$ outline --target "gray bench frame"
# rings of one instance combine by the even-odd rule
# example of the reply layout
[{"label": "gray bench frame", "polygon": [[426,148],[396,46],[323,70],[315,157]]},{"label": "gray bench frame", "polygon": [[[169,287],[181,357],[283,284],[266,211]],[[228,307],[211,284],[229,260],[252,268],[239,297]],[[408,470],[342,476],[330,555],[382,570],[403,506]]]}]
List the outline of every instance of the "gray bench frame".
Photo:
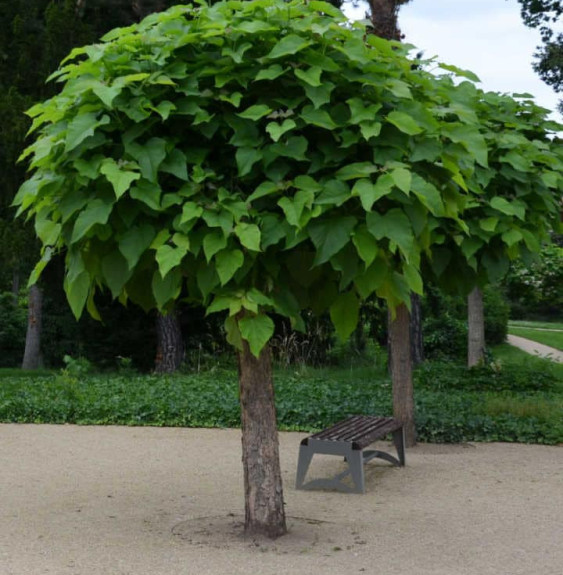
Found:
[{"label": "gray bench frame", "polygon": [[[334,489],[345,492],[354,493],[365,493],[364,470],[364,464],[374,458],[379,458],[387,461],[396,466],[405,466],[404,433],[403,424],[394,418],[359,415],[355,415],[302,440],[299,451],[296,481],[296,489]],[[347,470],[329,479],[317,479],[304,483],[314,453],[342,456],[348,464]],[[374,450],[363,450],[375,441],[383,438],[391,433],[397,453],[397,457],[385,452]],[[350,474],[355,486],[351,487],[341,481]]]}]

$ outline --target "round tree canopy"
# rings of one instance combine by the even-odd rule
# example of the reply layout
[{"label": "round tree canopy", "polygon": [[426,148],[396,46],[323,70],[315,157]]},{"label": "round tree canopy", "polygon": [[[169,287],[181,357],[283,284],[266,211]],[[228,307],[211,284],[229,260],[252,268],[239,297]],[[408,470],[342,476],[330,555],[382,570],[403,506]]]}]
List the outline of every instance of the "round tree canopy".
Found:
[{"label": "round tree canopy", "polygon": [[96,316],[95,290],[108,288],[114,297],[164,311],[182,295],[204,304],[209,312],[228,310],[227,331],[230,342],[239,347],[242,336],[257,355],[274,331],[268,311],[286,315],[299,328],[301,309],[328,310],[340,336],[346,338],[357,324],[359,301],[376,293],[393,307],[409,300],[410,291],[422,293],[421,264],[425,261],[434,275],[468,283],[453,268],[478,276],[479,269],[498,268],[496,261],[534,248],[533,227],[545,228],[561,189],[561,162],[547,141],[546,113],[531,102],[478,91],[472,74],[443,64],[441,77],[425,71],[423,63],[407,58],[409,47],[367,34],[363,24],[350,24],[333,5],[318,1],[255,0],[175,7],[145,19],[140,24],[110,32],[101,43],[73,50],[54,77],[63,84],[60,94],[30,110],[36,139],[22,156],[31,158],[32,177],[24,183],[14,203],[33,216],[44,253],[30,280],[35,282],[54,252],[65,250],[67,296],[76,317],[86,308]]}]

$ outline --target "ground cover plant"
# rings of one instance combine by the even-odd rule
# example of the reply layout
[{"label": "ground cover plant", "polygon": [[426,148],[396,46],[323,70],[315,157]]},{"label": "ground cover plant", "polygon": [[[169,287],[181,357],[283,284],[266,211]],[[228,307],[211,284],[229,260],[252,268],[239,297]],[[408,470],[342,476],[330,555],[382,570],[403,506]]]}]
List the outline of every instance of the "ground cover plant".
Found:
[{"label": "ground cover plant", "polygon": [[510,334],[528,339],[554,348],[563,351],[563,330],[559,331],[551,331],[544,329],[537,329],[526,327],[521,327],[511,326],[508,330]]},{"label": "ground cover plant", "polygon": [[[240,427],[240,416],[236,372],[218,366],[199,373],[174,375],[166,377],[126,373],[100,374],[82,374],[71,365],[61,372],[15,375],[10,370],[0,371],[0,422],[103,424],[199,427]],[[488,366],[467,370],[463,364],[432,362],[425,363],[415,374],[416,419],[419,440],[431,442],[497,441],[557,444],[563,442],[563,366],[530,356],[506,346],[499,346],[494,352],[495,360]],[[384,361],[375,366],[283,369],[276,372],[277,415],[280,429],[310,431],[321,429],[351,414],[358,413],[392,415],[392,392]]]}]

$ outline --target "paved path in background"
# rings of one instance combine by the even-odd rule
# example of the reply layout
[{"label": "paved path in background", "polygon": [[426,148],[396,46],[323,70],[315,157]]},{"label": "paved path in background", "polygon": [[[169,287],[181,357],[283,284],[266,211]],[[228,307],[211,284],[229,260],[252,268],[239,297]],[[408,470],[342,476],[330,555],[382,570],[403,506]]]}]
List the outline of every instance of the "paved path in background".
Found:
[{"label": "paved path in background", "polygon": [[521,337],[509,334],[507,337],[507,342],[512,345],[530,354],[550,359],[558,363],[563,363],[563,352],[555,348]]}]

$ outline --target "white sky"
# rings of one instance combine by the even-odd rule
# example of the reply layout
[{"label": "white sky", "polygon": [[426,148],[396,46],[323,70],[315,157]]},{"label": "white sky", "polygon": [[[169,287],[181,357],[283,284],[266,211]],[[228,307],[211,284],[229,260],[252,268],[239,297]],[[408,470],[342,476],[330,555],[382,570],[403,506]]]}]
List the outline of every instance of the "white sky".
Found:
[{"label": "white sky", "polygon": [[[424,58],[438,56],[440,61],[473,71],[482,80],[481,89],[510,93],[531,93],[538,105],[555,111],[560,96],[541,81],[532,68],[533,54],[541,43],[538,31],[526,28],[522,22],[517,0],[412,0],[412,2],[402,7],[399,14],[399,24],[407,42],[424,51]],[[345,12],[351,17],[363,19],[366,8],[359,7],[355,9],[346,7]],[[552,118],[562,121],[561,115],[554,113]]]}]

